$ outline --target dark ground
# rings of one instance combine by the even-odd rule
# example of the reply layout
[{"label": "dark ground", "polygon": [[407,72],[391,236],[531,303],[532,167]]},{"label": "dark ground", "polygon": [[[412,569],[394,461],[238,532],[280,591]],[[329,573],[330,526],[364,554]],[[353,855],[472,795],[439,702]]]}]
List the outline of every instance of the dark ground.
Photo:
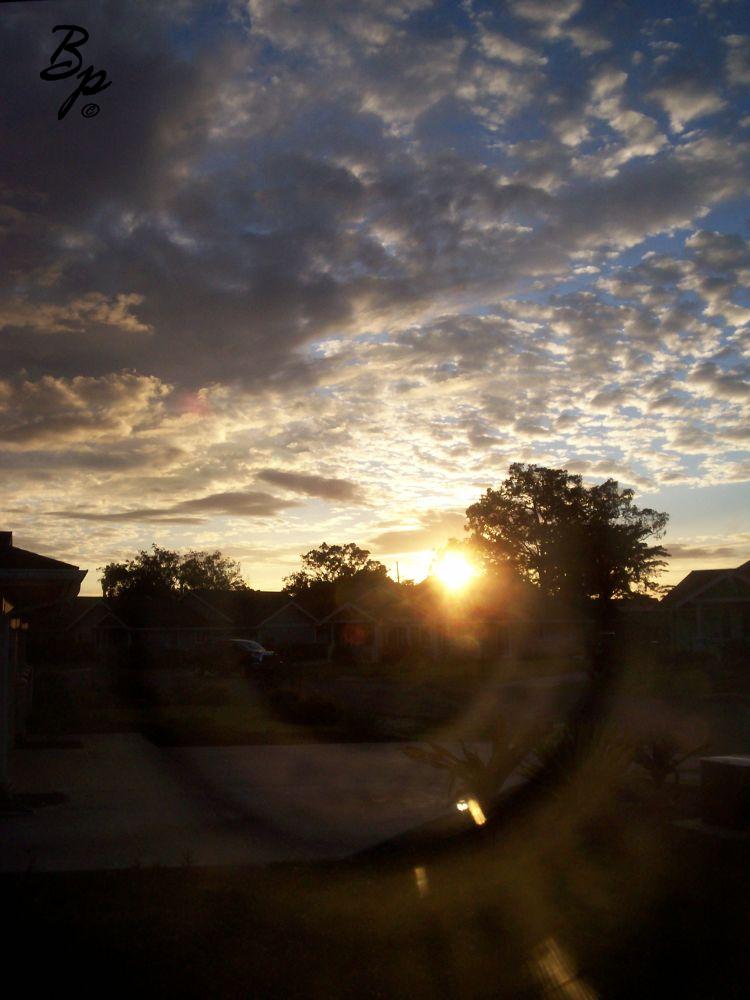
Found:
[{"label": "dark ground", "polygon": [[582,823],[568,820],[559,802],[494,838],[435,856],[391,854],[347,863],[266,868],[138,869],[113,872],[9,875],[1,879],[5,913],[11,917],[4,944],[5,982],[15,981],[29,997],[70,988],[76,996],[253,997],[538,997],[618,1000],[670,996],[700,1000],[730,1000],[750,995],[750,962],[747,951],[749,871],[748,842],[682,831],[662,808],[608,808]]},{"label": "dark ground", "polygon": [[[687,830],[676,823],[698,813],[694,789],[659,794],[641,789],[627,798],[611,789],[595,758],[583,778],[574,776],[538,808],[506,825],[501,833],[464,843],[460,850],[403,849],[403,845],[345,863],[247,868],[194,868],[187,858],[183,869],[138,868],[109,872],[10,875],[0,878],[4,910],[12,919],[3,944],[5,983],[15,982],[30,997],[71,989],[77,997],[282,998],[417,998],[540,997],[549,1000],[643,1000],[672,996],[687,1000],[738,1000],[750,996],[750,909],[750,840]],[[288,713],[307,713],[315,740],[322,737],[313,727],[323,691],[280,705],[272,724],[254,701],[229,704],[221,682],[209,681],[203,689],[171,690],[163,706],[157,693],[140,699],[125,690],[115,704],[135,729],[154,723],[182,732],[196,716],[204,727],[238,728],[233,713],[242,712],[244,729],[283,741]],[[37,731],[70,734],[82,719],[101,720],[102,697],[92,694],[90,704],[71,698],[69,724]],[[712,752],[747,752],[746,716],[730,741]],[[60,722],[58,691],[49,705]],[[729,732],[723,716],[713,729]],[[736,697],[730,707],[746,709]]]}]

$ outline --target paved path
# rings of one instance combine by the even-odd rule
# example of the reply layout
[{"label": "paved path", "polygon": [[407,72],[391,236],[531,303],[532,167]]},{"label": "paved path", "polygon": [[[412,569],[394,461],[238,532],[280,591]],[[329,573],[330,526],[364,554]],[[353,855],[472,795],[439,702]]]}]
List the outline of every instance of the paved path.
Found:
[{"label": "paved path", "polygon": [[62,792],[68,796],[66,803],[38,808],[32,815],[0,816],[0,870],[71,870],[128,867],[136,865],[196,865],[265,863],[284,860],[343,857],[447,812],[452,806],[447,794],[447,775],[404,757],[397,744],[348,744],[160,749],[134,733],[82,737],[82,749],[24,749],[13,752],[11,775],[15,791],[27,793]]}]

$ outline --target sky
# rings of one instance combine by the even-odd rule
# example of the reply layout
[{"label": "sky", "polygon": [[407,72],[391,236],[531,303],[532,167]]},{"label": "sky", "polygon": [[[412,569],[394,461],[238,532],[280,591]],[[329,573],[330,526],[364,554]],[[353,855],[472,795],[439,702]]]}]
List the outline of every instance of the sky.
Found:
[{"label": "sky", "polygon": [[[16,544],[90,568],[83,593],[98,593],[97,568],[148,547],[219,550],[239,561],[250,586],[271,589],[299,566],[299,554],[320,544],[355,541],[404,577],[422,578],[436,548],[463,534],[464,512],[517,461],[566,468],[592,483],[611,477],[636,491],[635,503],[669,512],[667,584],[694,568],[739,564],[750,557],[750,10],[742,0],[684,0],[670,3],[569,0],[434,3],[429,0],[256,0],[70,3],[44,2],[2,4],[0,209],[0,464],[3,470],[3,528],[13,530]],[[79,55],[112,82],[96,96],[81,96],[61,121],[56,113],[78,81],[40,79],[61,39],[57,24],[82,26],[90,34]],[[80,114],[91,100],[100,106],[95,117]]]}]

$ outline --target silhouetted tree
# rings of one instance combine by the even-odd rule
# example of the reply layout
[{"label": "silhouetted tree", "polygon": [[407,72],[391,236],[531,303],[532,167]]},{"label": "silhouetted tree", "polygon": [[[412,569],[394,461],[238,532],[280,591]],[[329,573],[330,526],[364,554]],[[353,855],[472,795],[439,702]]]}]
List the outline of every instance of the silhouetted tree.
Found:
[{"label": "silhouetted tree", "polygon": [[586,488],[580,475],[571,475],[566,470],[516,463],[509,467],[509,477],[496,489],[488,489],[478,502],[467,508],[467,530],[472,532],[472,540],[490,566],[508,567],[546,594],[607,600],[657,588],[653,577],[662,570],[667,552],[661,545],[648,544],[649,539],[662,537],[669,515],[648,508],[640,509],[631,502],[635,493],[612,480]]},{"label": "silhouetted tree", "polygon": [[156,595],[191,589],[221,589],[238,590],[245,589],[246,585],[242,578],[239,563],[224,556],[219,551],[209,552],[190,551],[182,555],[177,552],[161,548],[154,544],[151,551],[142,550],[132,559],[122,563],[112,562],[102,568],[102,590],[104,597],[115,597],[129,595]]},{"label": "silhouetted tree", "polygon": [[306,592],[323,587],[329,587],[349,581],[368,583],[376,583],[387,578],[387,566],[370,558],[370,552],[350,542],[342,545],[329,545],[324,543],[302,555],[302,569],[284,578],[284,590],[292,596],[298,596]]},{"label": "silhouetted tree", "polygon": [[213,552],[189,551],[181,557],[179,572],[179,589],[245,590],[247,585],[243,579],[239,562],[224,556],[218,550]]}]

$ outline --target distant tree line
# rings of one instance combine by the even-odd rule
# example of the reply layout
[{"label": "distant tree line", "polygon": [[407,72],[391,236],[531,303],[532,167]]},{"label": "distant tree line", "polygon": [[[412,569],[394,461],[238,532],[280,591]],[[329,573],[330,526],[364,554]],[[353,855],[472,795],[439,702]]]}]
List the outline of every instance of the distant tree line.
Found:
[{"label": "distant tree line", "polygon": [[319,596],[345,584],[349,590],[372,586],[390,579],[387,574],[387,568],[383,563],[370,558],[370,552],[351,542],[344,544],[330,544],[324,543],[302,555],[302,569],[284,578],[284,591],[293,597],[300,597],[304,595]]},{"label": "distant tree line", "polygon": [[104,597],[109,598],[131,595],[151,596],[198,589],[225,590],[244,590],[247,586],[242,577],[239,563],[221,554],[221,552],[189,551],[183,554],[154,545],[151,550],[141,550],[133,559],[122,562],[111,562],[102,568],[102,590]]},{"label": "distant tree line", "polygon": [[[468,539],[464,544],[476,554],[489,574],[504,573],[531,585],[545,596],[604,601],[660,590],[655,579],[665,566],[666,549],[656,541],[664,535],[669,515],[633,504],[634,493],[611,478],[598,485],[585,486],[580,475],[532,464],[513,463],[506,478],[497,488],[490,488],[466,510]],[[141,550],[132,560],[108,563],[101,572],[104,597],[175,592],[192,589],[242,590],[246,587],[238,563],[218,552],[191,551],[182,554],[153,545],[151,551]],[[343,544],[323,544],[301,555],[302,567],[284,579],[284,591],[292,597],[351,595],[378,584],[394,585],[383,563],[371,558],[369,551],[351,542]],[[451,539],[452,548],[461,545]]]}]

